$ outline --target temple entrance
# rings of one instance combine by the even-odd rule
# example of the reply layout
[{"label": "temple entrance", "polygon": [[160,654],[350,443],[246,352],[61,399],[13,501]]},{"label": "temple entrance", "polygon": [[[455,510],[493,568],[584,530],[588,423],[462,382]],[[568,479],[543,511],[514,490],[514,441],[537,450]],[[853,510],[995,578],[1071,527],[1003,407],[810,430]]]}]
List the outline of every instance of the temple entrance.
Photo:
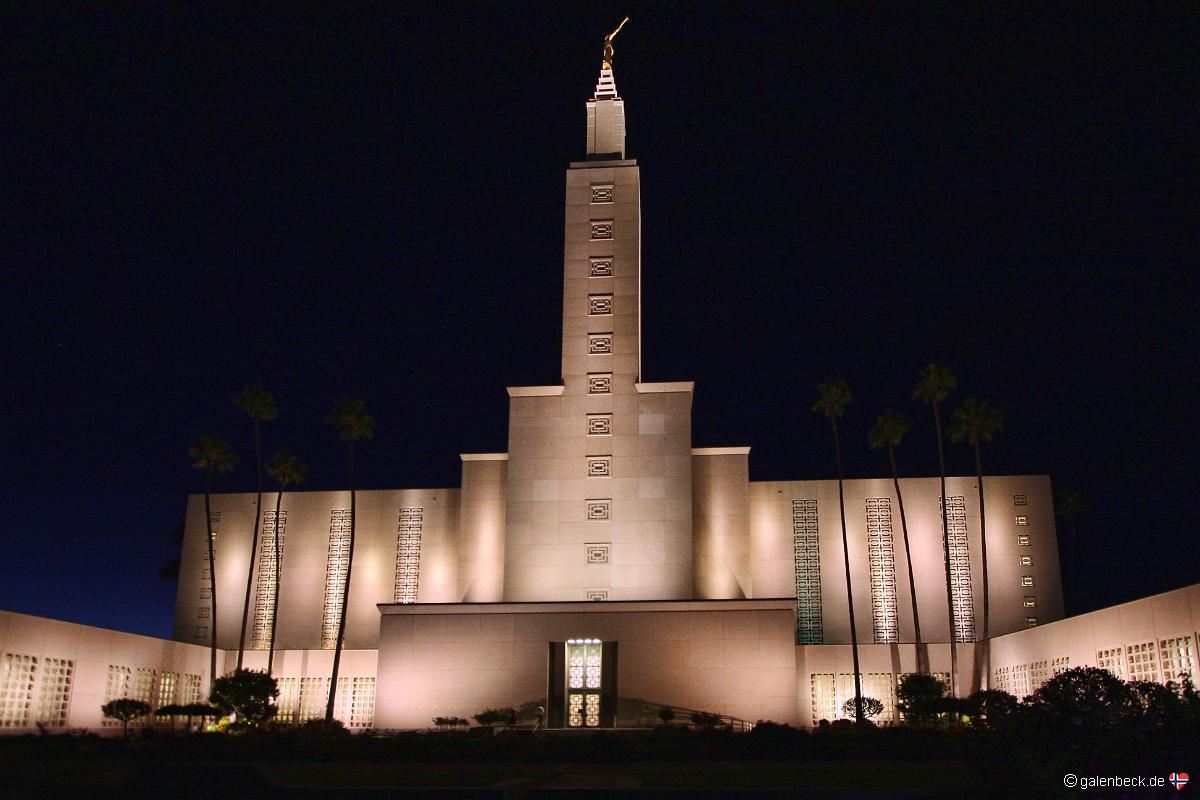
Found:
[{"label": "temple entrance", "polygon": [[567,727],[600,727],[602,660],[603,643],[596,639],[567,640],[565,649],[567,682],[566,705],[566,717]]},{"label": "temple entrance", "polygon": [[615,728],[617,704],[617,641],[601,641],[597,638],[580,638],[549,643],[548,660],[547,727],[573,729]]}]

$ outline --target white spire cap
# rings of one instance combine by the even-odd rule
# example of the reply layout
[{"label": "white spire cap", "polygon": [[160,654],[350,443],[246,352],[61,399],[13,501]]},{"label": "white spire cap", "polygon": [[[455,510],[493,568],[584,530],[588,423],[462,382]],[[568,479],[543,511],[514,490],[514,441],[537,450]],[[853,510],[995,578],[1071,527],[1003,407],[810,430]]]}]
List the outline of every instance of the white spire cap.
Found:
[{"label": "white spire cap", "polygon": [[602,67],[593,98],[587,102],[587,156],[588,160],[625,159],[625,117],[623,100],[618,96],[612,69]]}]

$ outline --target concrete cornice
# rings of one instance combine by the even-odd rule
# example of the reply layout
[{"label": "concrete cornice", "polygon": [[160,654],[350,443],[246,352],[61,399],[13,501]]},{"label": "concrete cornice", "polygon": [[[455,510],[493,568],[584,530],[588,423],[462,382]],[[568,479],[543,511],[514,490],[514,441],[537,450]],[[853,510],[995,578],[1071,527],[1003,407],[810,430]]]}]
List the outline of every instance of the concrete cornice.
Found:
[{"label": "concrete cornice", "polygon": [[584,169],[614,167],[624,167],[637,166],[637,159],[610,159],[606,160],[599,160],[570,162],[569,169]]},{"label": "concrete cornice", "polygon": [[681,381],[677,382],[635,383],[635,388],[638,393],[669,393],[690,392],[694,391],[694,381]]},{"label": "concrete cornice", "polygon": [[507,453],[461,453],[460,458],[463,462],[473,461],[507,461],[509,457]]},{"label": "concrete cornice", "polygon": [[700,448],[693,448],[691,452],[693,456],[710,456],[733,455],[748,455],[751,449],[750,445],[740,447],[722,447]]},{"label": "concrete cornice", "polygon": [[447,615],[480,614],[571,613],[602,613],[769,610],[795,610],[795,600],[787,597],[743,600],[673,600],[651,601],[576,601],[550,602],[442,603],[377,604],[382,615]]},{"label": "concrete cornice", "polygon": [[563,394],[565,387],[562,385],[554,386],[529,386],[507,387],[508,397],[552,396],[557,396]]}]

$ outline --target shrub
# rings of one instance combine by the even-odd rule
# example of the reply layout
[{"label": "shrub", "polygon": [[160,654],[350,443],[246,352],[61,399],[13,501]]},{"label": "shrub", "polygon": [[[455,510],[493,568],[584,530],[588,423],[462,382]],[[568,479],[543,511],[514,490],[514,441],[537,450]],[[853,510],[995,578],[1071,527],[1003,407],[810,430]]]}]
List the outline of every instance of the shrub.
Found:
[{"label": "shrub", "polygon": [[104,717],[120,720],[123,726],[123,735],[127,737],[128,733],[128,725],[131,720],[145,716],[151,712],[150,705],[142,701],[130,698],[121,698],[109,702],[102,705],[101,710]]},{"label": "shrub", "polygon": [[210,702],[225,713],[236,715],[235,720],[252,726],[257,725],[273,717],[277,711],[272,701],[279,695],[278,682],[264,671],[241,669],[219,678],[214,682],[210,695]]},{"label": "shrub", "polygon": [[673,709],[668,706],[662,706],[658,711],[658,717],[664,725],[670,725],[674,720],[676,715]]},{"label": "shrub", "polygon": [[939,713],[935,704],[943,697],[947,690],[946,684],[932,675],[914,673],[903,676],[897,691],[900,712],[908,722],[916,722],[932,720]]},{"label": "shrub", "polygon": [[870,719],[882,713],[884,709],[883,703],[878,699],[868,696],[863,696],[860,698],[851,698],[845,701],[842,707],[842,712],[844,716],[852,719],[856,717],[856,705],[860,702],[862,709],[862,714],[865,719]]},{"label": "shrub", "polygon": [[449,729],[460,727],[466,727],[470,724],[468,720],[460,717],[436,717],[433,721],[436,726],[440,728]]},{"label": "shrub", "polygon": [[707,712],[697,711],[691,713],[691,723],[702,729],[710,730],[719,726],[722,722],[721,718],[718,714]]},{"label": "shrub", "polygon": [[499,724],[503,724],[514,725],[518,714],[514,708],[493,708],[482,711],[473,717],[480,725],[490,727]]},{"label": "shrub", "polygon": [[997,690],[980,690],[969,696],[964,704],[964,713],[974,725],[985,728],[990,728],[1012,717],[1018,712],[1019,702],[1013,695]]}]

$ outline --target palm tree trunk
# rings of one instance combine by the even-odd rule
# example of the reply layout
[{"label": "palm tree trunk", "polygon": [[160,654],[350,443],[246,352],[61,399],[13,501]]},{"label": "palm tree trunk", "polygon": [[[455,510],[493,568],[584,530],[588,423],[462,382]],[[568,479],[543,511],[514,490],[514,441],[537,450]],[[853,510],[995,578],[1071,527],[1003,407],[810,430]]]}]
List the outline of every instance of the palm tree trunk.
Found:
[{"label": "palm tree trunk", "polygon": [[257,491],[255,510],[255,519],[249,563],[247,570],[247,579],[240,633],[237,663],[237,669],[241,671],[243,664],[246,632],[251,593],[255,569],[255,555],[257,551],[260,525],[262,514],[261,508],[262,494],[262,464],[261,451],[260,420],[255,416],[254,423],[254,432],[256,463]]},{"label": "palm tree trunk", "polygon": [[286,482],[283,482],[278,490],[274,524],[274,560],[275,580],[273,594],[272,610],[267,671],[268,676],[272,676],[273,660],[275,645],[279,592],[282,574],[282,553],[280,541],[280,510],[283,493],[286,488]]},{"label": "palm tree trunk", "polygon": [[978,498],[980,514],[982,575],[983,583],[983,628],[982,632],[983,650],[983,669],[982,688],[987,689],[990,685],[990,677],[989,596],[988,567],[986,536],[986,525],[984,487],[981,462],[981,446],[978,438],[974,443],[977,476]]},{"label": "palm tree trunk", "polygon": [[957,646],[954,619],[952,571],[948,535],[948,524],[946,494],[946,472],[944,458],[944,444],[938,404],[935,400],[932,404],[937,439],[940,475],[940,488],[941,518],[948,607],[949,635],[951,661],[950,678],[951,697],[957,697]]},{"label": "palm tree trunk", "polygon": [[855,718],[856,726],[861,726],[864,720],[862,704],[861,675],[857,631],[855,617],[848,549],[848,540],[845,511],[843,484],[844,483],[840,440],[835,418],[831,416],[830,420],[834,438],[838,477],[839,503],[847,596],[848,600],[855,694]]},{"label": "palm tree trunk", "polygon": [[907,568],[912,610],[917,657],[917,670],[920,675],[928,672],[928,666],[922,651],[922,638],[921,634],[913,564],[901,488],[898,478],[898,473],[893,445],[889,444],[888,451],[901,521],[903,538],[906,554]]},{"label": "palm tree trunk", "polygon": [[354,550],[356,521],[355,505],[356,499],[354,451],[352,440],[348,446],[351,494],[351,520],[349,549],[346,578],[343,593],[341,613],[339,623],[325,717],[326,724],[331,724],[333,719],[341,654],[346,624]]},{"label": "palm tree trunk", "polygon": [[210,461],[207,472],[205,499],[205,510],[209,566],[211,606],[210,651],[210,689],[216,677],[217,661],[217,595],[215,575],[215,556],[211,522],[210,497],[212,490],[212,475],[215,464]]}]

